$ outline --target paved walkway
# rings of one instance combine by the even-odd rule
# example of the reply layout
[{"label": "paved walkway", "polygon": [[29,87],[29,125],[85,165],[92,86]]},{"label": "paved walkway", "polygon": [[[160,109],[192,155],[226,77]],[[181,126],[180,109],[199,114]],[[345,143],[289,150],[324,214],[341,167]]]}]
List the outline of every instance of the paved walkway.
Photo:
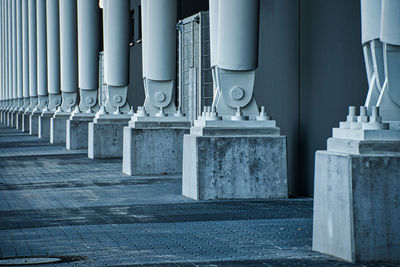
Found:
[{"label": "paved walkway", "polygon": [[[0,125],[0,260],[10,257],[58,256],[64,261],[56,266],[113,266],[117,265],[144,266],[356,266],[311,251],[312,225],[312,199],[233,201],[210,201],[196,202],[181,196],[181,176],[130,177],[121,173],[121,159],[99,160],[88,160],[86,151],[69,151],[62,147],[51,145],[46,141]],[[384,266],[371,264],[366,266]]]}]

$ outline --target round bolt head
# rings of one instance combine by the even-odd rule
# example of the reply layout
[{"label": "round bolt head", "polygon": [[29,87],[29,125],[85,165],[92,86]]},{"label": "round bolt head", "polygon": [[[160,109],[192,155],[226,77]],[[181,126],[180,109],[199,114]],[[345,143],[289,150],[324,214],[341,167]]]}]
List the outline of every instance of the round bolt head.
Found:
[{"label": "round bolt head", "polygon": [[117,103],[121,103],[122,101],[122,97],[119,95],[115,95],[113,98],[114,102]]},{"label": "round bolt head", "polygon": [[67,103],[71,105],[72,103],[73,105],[73,99],[69,98],[67,101]]},{"label": "round bolt head", "polygon": [[244,96],[244,90],[242,88],[238,87],[235,87],[231,89],[230,93],[231,97],[235,100],[239,100],[243,98]]},{"label": "round bolt head", "polygon": [[155,97],[158,102],[162,102],[165,101],[166,97],[166,96],[165,94],[161,92],[157,92],[155,95]]},{"label": "round bolt head", "polygon": [[94,99],[93,98],[89,96],[88,98],[87,96],[85,100],[88,105],[92,104],[94,101]]}]

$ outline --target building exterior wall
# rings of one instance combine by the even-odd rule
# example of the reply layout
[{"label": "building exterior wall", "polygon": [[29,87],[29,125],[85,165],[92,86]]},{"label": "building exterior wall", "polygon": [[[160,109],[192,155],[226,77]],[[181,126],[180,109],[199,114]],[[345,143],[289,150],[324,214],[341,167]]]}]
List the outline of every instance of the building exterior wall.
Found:
[{"label": "building exterior wall", "polygon": [[[288,170],[289,192],[294,195],[313,196],[314,159],[316,150],[326,148],[326,140],[331,134],[331,129],[346,116],[348,105],[363,105],[367,90],[367,84],[361,42],[360,8],[359,1],[336,0],[261,0],[260,11],[259,66],[257,70],[254,93],[258,106],[265,105],[268,113],[275,119],[282,132],[288,139]],[[140,36],[140,0],[131,0],[131,8],[133,12],[133,45],[130,51],[130,84],[128,92],[128,102],[136,107],[144,103],[144,92],[142,76],[142,62]],[[208,9],[208,0],[179,0],[178,5],[178,20]]]}]

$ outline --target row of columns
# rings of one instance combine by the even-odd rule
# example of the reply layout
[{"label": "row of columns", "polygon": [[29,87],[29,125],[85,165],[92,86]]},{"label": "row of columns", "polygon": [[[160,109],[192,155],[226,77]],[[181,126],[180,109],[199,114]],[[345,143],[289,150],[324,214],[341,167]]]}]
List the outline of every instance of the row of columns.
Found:
[{"label": "row of columns", "polygon": [[[0,97],[1,109],[6,111],[0,120],[11,126],[36,134],[30,122],[30,115],[40,116],[44,112],[70,113],[79,106],[78,110],[91,113],[97,110],[99,106],[97,99],[99,80],[98,68],[99,64],[100,32],[100,11],[99,2],[95,0],[3,0],[0,5],[1,13],[1,45],[1,92]],[[129,43],[122,38],[129,38],[119,31],[120,26],[125,31],[129,30],[129,1],[125,0],[115,1],[104,0],[104,13],[109,15],[111,19],[104,18],[105,25],[105,35],[109,35],[112,41],[108,46],[105,42],[106,52],[106,80],[112,86],[126,87],[129,82]],[[121,26],[114,18],[122,16],[125,24]],[[123,98],[122,102],[126,103],[126,92]],[[110,109],[116,109],[115,105],[110,105]],[[106,31],[109,27],[110,33]],[[120,62],[124,63],[122,68]]]}]

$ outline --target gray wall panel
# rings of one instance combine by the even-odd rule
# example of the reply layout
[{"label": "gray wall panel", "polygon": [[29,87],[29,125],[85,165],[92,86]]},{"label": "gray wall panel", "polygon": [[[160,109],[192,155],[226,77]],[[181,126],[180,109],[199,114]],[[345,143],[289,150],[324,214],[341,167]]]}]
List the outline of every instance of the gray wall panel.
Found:
[{"label": "gray wall panel", "polygon": [[300,151],[299,158],[300,174],[299,187],[295,189],[302,195],[312,196],[313,192],[314,164],[315,150],[326,149],[326,139],[332,135],[331,129],[338,126],[339,121],[344,120],[348,109],[348,105],[363,105],[367,91],[367,84],[361,44],[360,5],[359,0],[300,0],[300,141]]},{"label": "gray wall panel", "polygon": [[255,93],[257,104],[266,106],[267,113],[275,119],[283,134],[287,136],[288,152],[288,169],[289,193],[297,193],[298,183],[299,179],[298,172],[298,146],[299,122],[298,118],[299,102],[299,94],[298,90],[299,86],[299,58],[298,54],[299,50],[299,19],[298,15],[299,7],[297,0],[261,0],[260,7],[259,66],[256,72]]}]

